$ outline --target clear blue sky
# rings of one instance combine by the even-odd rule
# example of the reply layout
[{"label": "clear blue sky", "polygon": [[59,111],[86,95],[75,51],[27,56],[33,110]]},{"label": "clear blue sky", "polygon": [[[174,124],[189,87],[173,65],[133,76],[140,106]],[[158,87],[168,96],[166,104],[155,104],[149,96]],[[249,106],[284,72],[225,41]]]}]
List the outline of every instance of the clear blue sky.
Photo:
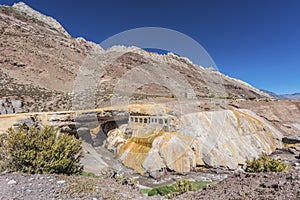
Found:
[{"label": "clear blue sky", "polygon": [[[245,81],[258,88],[266,89],[278,93],[289,93],[300,92],[300,1],[296,0],[198,0],[191,1],[187,0],[182,1],[174,0],[170,1],[156,0],[147,1],[143,0],[106,0],[87,0],[83,1],[57,0],[23,0],[27,4],[41,12],[56,18],[73,37],[82,36],[89,40],[99,43],[113,35],[129,29],[141,27],[162,27],[177,30],[197,40],[208,52],[212,57],[222,73]],[[0,0],[0,4],[12,5],[16,0]]]}]

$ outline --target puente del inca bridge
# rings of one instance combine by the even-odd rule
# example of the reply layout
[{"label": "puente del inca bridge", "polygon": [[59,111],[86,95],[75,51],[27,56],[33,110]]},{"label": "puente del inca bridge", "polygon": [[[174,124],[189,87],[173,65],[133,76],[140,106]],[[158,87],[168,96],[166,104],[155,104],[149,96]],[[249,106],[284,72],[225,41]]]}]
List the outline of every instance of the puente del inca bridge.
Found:
[{"label": "puente del inca bridge", "polygon": [[100,109],[76,111],[45,112],[41,113],[28,113],[4,115],[0,115],[0,133],[5,131],[9,128],[18,126],[22,124],[30,126],[35,123],[41,126],[49,125],[55,127],[59,127],[61,131],[75,135],[82,138],[88,142],[93,143],[96,141],[101,144],[109,131],[118,127],[124,124],[128,124],[133,131],[143,128],[153,128],[153,126],[159,126],[167,131],[171,130],[171,122],[173,118],[169,114],[169,110],[159,105],[150,104],[148,105],[143,105],[136,104],[123,107],[109,107]]}]

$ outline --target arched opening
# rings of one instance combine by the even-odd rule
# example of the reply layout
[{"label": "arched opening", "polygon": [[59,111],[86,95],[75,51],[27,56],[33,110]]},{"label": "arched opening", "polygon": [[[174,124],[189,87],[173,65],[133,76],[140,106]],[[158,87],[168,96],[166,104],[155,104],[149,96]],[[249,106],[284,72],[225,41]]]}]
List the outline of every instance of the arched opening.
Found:
[{"label": "arched opening", "polygon": [[94,142],[95,146],[101,146],[103,144],[104,140],[106,140],[108,132],[112,130],[120,127],[121,125],[128,124],[128,118],[124,118],[122,119],[106,121],[100,124],[99,132],[96,135],[96,139],[95,137]]}]

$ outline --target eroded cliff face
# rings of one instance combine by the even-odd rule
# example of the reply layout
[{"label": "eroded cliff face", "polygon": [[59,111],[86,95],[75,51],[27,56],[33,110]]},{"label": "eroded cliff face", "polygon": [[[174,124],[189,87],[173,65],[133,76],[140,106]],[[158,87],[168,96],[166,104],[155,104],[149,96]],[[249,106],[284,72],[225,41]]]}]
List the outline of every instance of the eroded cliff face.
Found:
[{"label": "eroded cliff face", "polygon": [[250,159],[259,155],[264,152],[268,154],[272,153],[276,148],[281,146],[281,133],[274,128],[265,120],[248,110],[226,110],[224,111],[195,113],[186,115],[181,118],[180,129],[176,132],[152,131],[152,133],[147,133],[148,137],[133,137],[124,142],[124,137],[119,130],[112,130],[110,135],[120,137],[113,140],[123,142],[114,144],[117,148],[116,153],[116,157],[125,165],[144,175],[148,174],[155,177],[164,175],[166,171],[173,171],[183,173],[191,171],[197,166],[216,167],[225,167],[231,169],[236,169],[240,165],[245,164],[246,159]]}]

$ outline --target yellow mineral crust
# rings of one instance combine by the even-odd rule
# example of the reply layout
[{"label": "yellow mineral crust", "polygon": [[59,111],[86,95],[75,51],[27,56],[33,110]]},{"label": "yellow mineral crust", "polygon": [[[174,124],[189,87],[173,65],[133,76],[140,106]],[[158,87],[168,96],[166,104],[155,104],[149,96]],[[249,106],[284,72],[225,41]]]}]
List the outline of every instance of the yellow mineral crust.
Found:
[{"label": "yellow mineral crust", "polygon": [[225,110],[223,111],[193,113],[182,116],[180,120],[182,126],[175,132],[148,132],[143,135],[146,137],[141,137],[141,134],[126,141],[124,145],[120,145],[118,149],[117,157],[127,166],[142,174],[149,172],[155,172],[167,169],[182,173],[191,171],[197,166],[215,166],[213,167],[223,166],[231,169],[235,169],[241,164],[245,164],[245,159],[251,159],[259,155],[263,152],[269,154],[282,145],[281,140],[282,134],[265,120],[249,110]]},{"label": "yellow mineral crust", "polygon": [[122,161],[125,166],[129,167],[142,174],[146,171],[153,171],[168,167],[170,169],[179,172],[186,172],[190,171],[191,167],[195,167],[197,165],[204,165],[198,154],[200,145],[198,141],[191,137],[182,135],[174,132],[167,132],[161,131],[153,135],[145,138],[140,138],[134,137],[129,139],[118,151],[118,158]]}]

